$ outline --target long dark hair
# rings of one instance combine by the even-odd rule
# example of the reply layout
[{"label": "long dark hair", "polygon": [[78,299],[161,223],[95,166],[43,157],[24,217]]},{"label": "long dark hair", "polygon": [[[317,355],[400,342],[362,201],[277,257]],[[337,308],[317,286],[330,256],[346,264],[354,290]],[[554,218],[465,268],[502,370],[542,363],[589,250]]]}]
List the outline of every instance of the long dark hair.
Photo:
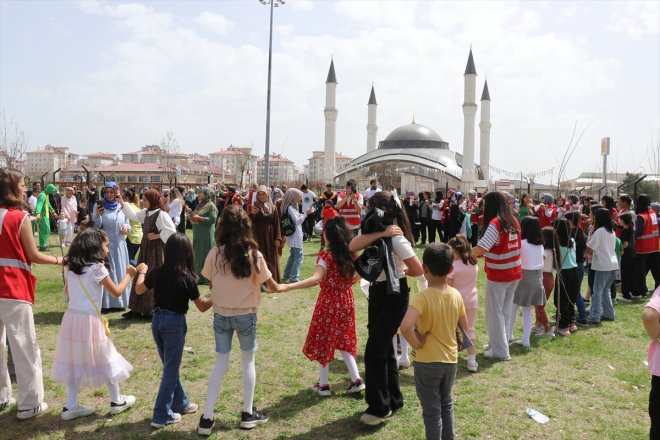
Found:
[{"label": "long dark hair", "polygon": [[83,269],[87,266],[97,263],[102,263],[109,269],[107,257],[102,247],[103,243],[109,239],[105,231],[94,228],[88,228],[78,234],[71,244],[68,254],[64,257],[63,264],[71,271],[77,275],[81,275],[84,273]]},{"label": "long dark hair", "polygon": [[577,243],[587,240],[583,231],[579,226],[580,218],[580,214],[575,211],[565,213],[564,217],[569,221],[572,229],[575,229],[572,233]]},{"label": "long dark hair", "polygon": [[471,245],[465,235],[459,233],[454,237],[447,243],[454,251],[458,252],[459,255],[464,264],[477,265],[477,259],[473,254]]},{"label": "long dark hair", "polygon": [[195,264],[194,253],[190,241],[186,235],[178,232],[169,237],[165,246],[164,253],[164,262],[162,266],[164,273],[174,273],[189,277],[196,283],[197,277],[195,269]]},{"label": "long dark hair", "polygon": [[396,220],[396,224],[401,228],[406,239],[412,244],[414,243],[410,225],[406,212],[398,206],[393,195],[386,191],[379,191],[370,197],[368,200],[369,211],[378,208],[383,210],[390,215],[386,216]]},{"label": "long dark hair", "polygon": [[573,246],[573,242],[571,239],[570,227],[568,222],[565,218],[555,219],[554,223],[555,231],[556,229],[559,245],[563,247],[570,248]]},{"label": "long dark hair", "polygon": [[352,278],[354,274],[353,256],[349,249],[349,245],[352,238],[352,234],[347,228],[344,217],[336,217],[328,220],[325,225],[324,232],[328,242],[328,248],[334,257],[336,263],[342,276],[348,278]]},{"label": "long dark hair", "polygon": [[2,167],[0,170],[0,205],[10,208],[15,208],[22,209],[24,206],[24,201],[19,195],[19,187],[20,181],[25,178],[22,173],[17,169],[6,167]]},{"label": "long dark hair", "polygon": [[595,230],[596,230],[602,227],[606,229],[610,234],[613,230],[610,210],[605,208],[601,208],[596,210],[594,214],[595,224]]},{"label": "long dark hair", "polygon": [[543,242],[544,249],[551,250],[553,254],[553,268],[558,269],[561,253],[560,254],[559,240],[556,231],[552,227],[548,226],[542,229],[541,231]]},{"label": "long dark hair", "polygon": [[635,213],[638,214],[646,213],[649,210],[651,201],[647,194],[640,194],[637,198],[635,202]]},{"label": "long dark hair", "polygon": [[517,232],[517,221],[513,215],[512,211],[503,193],[499,191],[492,191],[483,196],[484,204],[484,218],[483,222],[484,228],[487,228],[491,221],[495,218],[497,218],[500,224],[500,232]]},{"label": "long dark hair", "polygon": [[525,216],[522,220],[521,225],[521,239],[524,240],[526,239],[529,244],[534,245],[543,245],[543,240],[541,232],[540,220],[536,217],[529,216]]},{"label": "long dark hair", "polygon": [[[224,258],[224,271],[229,266],[233,275],[237,278],[241,279],[251,277],[253,268],[257,273],[259,272],[257,251],[258,246],[253,234],[250,220],[240,206],[229,204],[223,211],[216,228],[215,241],[218,247],[224,246],[224,250],[221,251]],[[215,263],[219,264],[220,252],[218,252],[218,257]]]}]

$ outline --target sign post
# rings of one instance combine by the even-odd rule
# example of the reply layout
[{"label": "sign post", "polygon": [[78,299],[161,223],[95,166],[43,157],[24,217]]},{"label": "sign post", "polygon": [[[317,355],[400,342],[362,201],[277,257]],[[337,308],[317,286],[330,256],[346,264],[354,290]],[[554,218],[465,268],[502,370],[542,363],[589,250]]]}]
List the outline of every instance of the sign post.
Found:
[{"label": "sign post", "polygon": [[603,181],[602,183],[605,190],[605,194],[608,194],[607,185],[607,157],[610,153],[610,137],[606,137],[601,139],[601,154],[603,158],[603,175],[602,177]]}]

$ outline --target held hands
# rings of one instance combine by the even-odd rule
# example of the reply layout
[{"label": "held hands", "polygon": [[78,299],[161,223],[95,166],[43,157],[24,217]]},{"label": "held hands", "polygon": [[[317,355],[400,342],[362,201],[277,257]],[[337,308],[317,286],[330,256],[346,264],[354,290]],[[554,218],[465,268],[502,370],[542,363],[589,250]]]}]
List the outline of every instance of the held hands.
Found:
[{"label": "held hands", "polygon": [[160,238],[160,234],[156,233],[150,232],[147,236],[149,240],[156,240]]},{"label": "held hands", "polygon": [[383,233],[383,237],[387,237],[400,236],[404,235],[400,227],[396,225],[389,225]]},{"label": "held hands", "polygon": [[272,292],[269,288],[269,293],[278,293],[285,292],[289,290],[288,285],[284,284],[279,284],[278,282],[277,286],[277,290],[273,291]]},{"label": "held hands", "polygon": [[137,272],[137,270],[134,266],[130,265],[128,265],[126,269],[126,274],[133,278]]},{"label": "held hands", "polygon": [[145,263],[140,263],[137,267],[136,269],[138,273],[144,273],[148,271],[149,269],[147,264]]}]

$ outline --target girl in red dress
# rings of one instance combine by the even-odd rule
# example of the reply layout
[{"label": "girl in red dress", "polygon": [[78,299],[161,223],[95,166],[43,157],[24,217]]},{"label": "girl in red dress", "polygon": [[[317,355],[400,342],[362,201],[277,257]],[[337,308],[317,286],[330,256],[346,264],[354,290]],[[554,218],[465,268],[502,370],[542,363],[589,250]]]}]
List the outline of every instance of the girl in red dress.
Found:
[{"label": "girl in red dress", "polygon": [[279,291],[285,291],[311,287],[320,283],[320,291],[310,325],[303,352],[310,360],[318,362],[320,367],[320,381],[312,387],[319,396],[330,396],[329,375],[329,363],[333,360],[335,351],[339,349],[351,375],[351,382],[347,390],[348,393],[357,393],[363,391],[365,386],[359,374],[356,361],[357,351],[357,343],[355,321],[355,307],[352,286],[357,280],[352,262],[354,255],[348,250],[352,234],[346,225],[343,216],[327,220],[323,234],[329,249],[320,251],[317,258],[317,267],[315,273],[310,278],[293,283],[279,286]]}]

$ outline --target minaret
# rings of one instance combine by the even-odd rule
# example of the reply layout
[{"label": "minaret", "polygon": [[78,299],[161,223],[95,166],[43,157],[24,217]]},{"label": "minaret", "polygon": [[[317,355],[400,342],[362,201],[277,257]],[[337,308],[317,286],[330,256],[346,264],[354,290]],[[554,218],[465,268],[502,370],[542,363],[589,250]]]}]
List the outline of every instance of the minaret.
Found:
[{"label": "minaret", "polygon": [[376,143],[378,127],[376,123],[377,115],[377,104],[373,84],[371,90],[371,91],[368,103],[368,122],[366,127],[367,129],[367,152],[374,151],[376,148]]},{"label": "minaret", "polygon": [[474,153],[475,118],[477,109],[476,101],[476,76],[477,76],[471,48],[464,76],[464,102],[462,106],[464,117],[463,161],[461,179],[463,183],[463,190],[471,189],[475,180]]},{"label": "minaret", "polygon": [[324,165],[323,176],[326,182],[330,183],[334,181],[335,169],[335,158],[336,128],[336,123],[338,112],[335,107],[336,89],[337,82],[335,72],[333,59],[330,66],[326,82],[326,101],[324,110],[325,122]]},{"label": "minaret", "polygon": [[481,120],[479,124],[480,130],[480,167],[487,185],[489,181],[489,167],[490,145],[490,131],[491,127],[490,116],[490,109],[491,99],[490,99],[488,86],[486,79],[481,98]]}]

